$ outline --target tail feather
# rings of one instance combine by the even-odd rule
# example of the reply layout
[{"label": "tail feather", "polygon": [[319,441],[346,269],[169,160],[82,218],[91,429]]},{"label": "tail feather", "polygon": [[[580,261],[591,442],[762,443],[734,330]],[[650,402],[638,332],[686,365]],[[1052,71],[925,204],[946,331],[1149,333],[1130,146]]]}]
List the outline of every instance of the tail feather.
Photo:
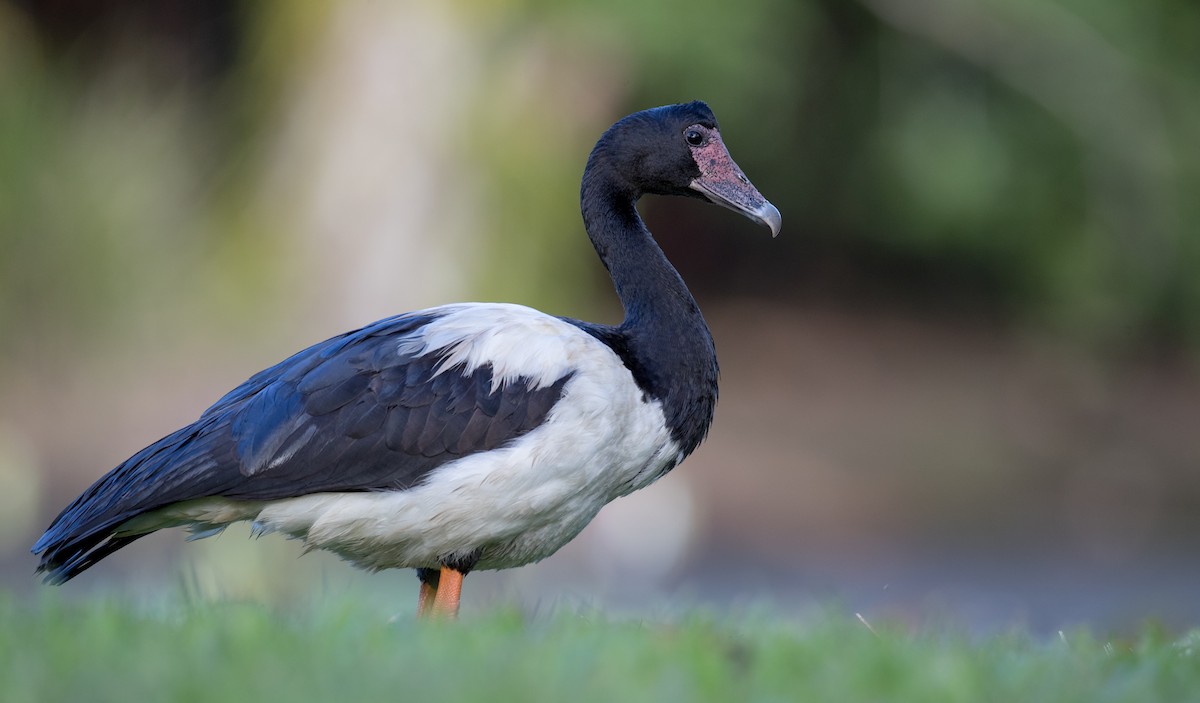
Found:
[{"label": "tail feather", "polygon": [[[218,460],[216,450],[222,446],[220,428],[213,427],[213,421],[203,420],[178,431],[145,448],[98,480],[59,514],[30,550],[41,558],[35,572],[43,574],[46,583],[61,584],[78,575],[105,557],[149,532],[132,533],[120,531],[121,526],[139,515],[185,500],[218,494],[231,478],[229,471],[219,470],[230,463]],[[238,473],[234,462],[232,476]]]},{"label": "tail feather", "polygon": [[44,575],[43,580],[48,584],[59,585],[73,578],[107,556],[148,533],[137,534],[121,537],[116,537],[110,533],[88,535],[85,540],[57,546],[44,554],[35,572]]}]

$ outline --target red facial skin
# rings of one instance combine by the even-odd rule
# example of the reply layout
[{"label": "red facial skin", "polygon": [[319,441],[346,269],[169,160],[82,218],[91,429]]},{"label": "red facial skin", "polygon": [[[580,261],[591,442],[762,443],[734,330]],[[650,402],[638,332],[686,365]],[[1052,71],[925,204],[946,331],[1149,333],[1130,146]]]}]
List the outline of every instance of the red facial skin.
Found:
[{"label": "red facial skin", "polygon": [[722,140],[718,130],[696,125],[688,128],[686,134],[696,131],[703,135],[704,141],[697,145],[689,145],[694,159],[701,173],[691,184],[692,188],[702,193],[714,203],[727,207],[752,218],[771,228],[773,235],[777,235],[781,224],[781,219],[778,210],[763,197],[733,160]]}]

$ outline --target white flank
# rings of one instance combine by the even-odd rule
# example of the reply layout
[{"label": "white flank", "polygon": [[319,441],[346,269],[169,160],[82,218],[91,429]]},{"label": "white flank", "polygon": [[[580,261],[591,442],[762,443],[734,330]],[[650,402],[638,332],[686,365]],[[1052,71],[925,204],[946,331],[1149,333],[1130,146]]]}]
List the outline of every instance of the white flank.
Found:
[{"label": "white flank", "polygon": [[328,549],[365,568],[436,567],[443,558],[481,548],[480,569],[510,568],[546,558],[579,533],[607,502],[652,483],[680,452],[670,437],[659,402],[646,402],[628,370],[612,350],[575,326],[524,306],[497,304],[465,304],[435,310],[449,312],[403,343],[402,353],[443,352],[447,357],[439,372],[469,372],[484,364],[492,364],[495,384],[529,378],[535,387],[547,386],[571,372],[562,397],[542,425],[505,447],[471,455],[435,469],[420,485],[403,491],[316,494],[274,501],[252,503],[208,498],[170,507],[139,519],[139,527],[190,524],[199,535],[234,520],[254,519],[256,532],[279,531],[305,540],[307,549]]}]

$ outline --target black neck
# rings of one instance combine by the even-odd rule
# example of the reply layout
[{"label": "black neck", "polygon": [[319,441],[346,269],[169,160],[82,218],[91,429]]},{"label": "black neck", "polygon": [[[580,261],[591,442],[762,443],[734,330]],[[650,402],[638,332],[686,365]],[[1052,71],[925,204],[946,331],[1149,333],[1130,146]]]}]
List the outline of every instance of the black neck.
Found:
[{"label": "black neck", "polygon": [[634,197],[590,175],[585,180],[582,195],[582,208],[585,227],[596,251],[609,273],[625,312],[624,328],[636,329],[680,322],[697,322],[703,327],[703,320],[697,305],[682,279],[655,241],[636,210]]},{"label": "black neck", "polygon": [[639,194],[626,186],[601,159],[592,158],[586,171],[580,196],[585,229],[611,277],[625,312],[624,322],[605,341],[621,356],[644,393],[661,402],[670,430],[686,455],[702,440],[711,421],[717,390],[717,362],[712,338],[694,298],[647,229],[634,206]]}]

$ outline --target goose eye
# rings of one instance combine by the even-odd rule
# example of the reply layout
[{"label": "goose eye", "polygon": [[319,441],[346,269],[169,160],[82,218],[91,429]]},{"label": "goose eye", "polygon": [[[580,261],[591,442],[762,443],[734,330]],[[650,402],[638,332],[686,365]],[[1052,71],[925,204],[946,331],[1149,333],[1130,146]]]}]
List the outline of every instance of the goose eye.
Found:
[{"label": "goose eye", "polygon": [[685,133],[685,140],[689,145],[696,146],[700,146],[704,141],[704,134],[696,129],[688,129]]}]

